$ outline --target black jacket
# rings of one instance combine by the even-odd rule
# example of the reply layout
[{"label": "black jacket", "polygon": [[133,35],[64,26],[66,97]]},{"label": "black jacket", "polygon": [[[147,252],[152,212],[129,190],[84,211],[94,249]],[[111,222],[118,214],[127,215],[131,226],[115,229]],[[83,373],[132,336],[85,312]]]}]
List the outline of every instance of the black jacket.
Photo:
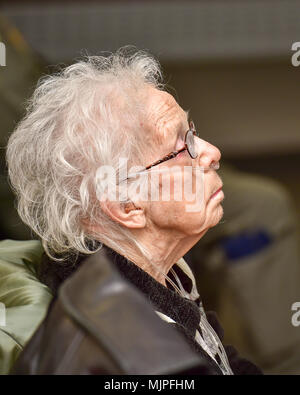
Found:
[{"label": "black jacket", "polygon": [[[41,267],[40,278],[57,294],[49,310],[47,317],[21,355],[14,370],[15,374],[168,374],[184,373],[209,374],[221,374],[219,367],[194,340],[195,329],[199,327],[200,315],[197,303],[184,298],[159,283],[153,278],[135,265],[105,246],[101,251],[87,258],[61,265],[46,259]],[[247,360],[240,358],[232,347],[227,347],[226,351],[231,368],[235,374],[260,374],[259,369]],[[221,339],[222,330],[215,316],[208,312],[207,317]],[[177,322],[173,326],[162,321],[153,310],[166,314]],[[185,286],[189,286],[187,279]]]}]

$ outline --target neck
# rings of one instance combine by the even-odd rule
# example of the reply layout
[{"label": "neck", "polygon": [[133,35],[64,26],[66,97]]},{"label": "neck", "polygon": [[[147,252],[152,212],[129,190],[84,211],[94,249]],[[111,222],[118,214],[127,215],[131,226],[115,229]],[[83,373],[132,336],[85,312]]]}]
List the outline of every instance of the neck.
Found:
[{"label": "neck", "polygon": [[120,250],[126,251],[125,257],[149,274],[156,280],[165,286],[166,286],[166,281],[165,277],[175,263],[187,253],[206,232],[196,235],[190,236],[184,235],[180,235],[173,233],[161,231],[153,232],[146,232],[143,234],[134,235],[136,239],[149,253],[149,258],[145,257],[136,246],[129,245],[128,243],[120,243]]}]

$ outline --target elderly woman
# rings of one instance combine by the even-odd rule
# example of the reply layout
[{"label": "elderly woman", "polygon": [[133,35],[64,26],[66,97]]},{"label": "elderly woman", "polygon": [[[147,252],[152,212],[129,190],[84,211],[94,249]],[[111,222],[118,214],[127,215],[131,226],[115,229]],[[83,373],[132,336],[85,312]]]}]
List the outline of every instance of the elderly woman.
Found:
[{"label": "elderly woman", "polygon": [[[18,212],[22,219],[41,239],[45,252],[52,261],[40,276],[55,292],[60,282],[72,272],[74,266],[67,267],[66,261],[82,255],[92,254],[102,248],[112,251],[119,271],[148,298],[162,319],[174,323],[195,349],[213,362],[221,374],[258,373],[256,366],[230,354],[229,359],[216,333],[208,322],[195,286],[193,275],[181,257],[212,227],[218,224],[223,214],[221,203],[223,199],[222,182],[216,171],[221,157],[220,150],[199,137],[192,122],[172,96],[162,89],[160,65],[147,53],[131,51],[125,48],[107,57],[89,57],[64,69],[60,73],[42,78],[29,104],[27,114],[10,137],[7,152],[10,181],[18,197]],[[56,282],[49,279],[51,270],[56,270]]]}]

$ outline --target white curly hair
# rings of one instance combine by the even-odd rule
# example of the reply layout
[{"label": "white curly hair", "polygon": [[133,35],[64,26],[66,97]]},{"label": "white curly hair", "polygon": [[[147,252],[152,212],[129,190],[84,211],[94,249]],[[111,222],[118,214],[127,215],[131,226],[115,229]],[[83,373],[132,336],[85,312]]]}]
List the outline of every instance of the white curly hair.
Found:
[{"label": "white curly hair", "polygon": [[139,127],[139,120],[143,115],[138,93],[148,84],[159,89],[163,88],[160,64],[146,52],[124,47],[115,53],[104,56],[88,56],[53,75],[46,76],[41,79],[28,105],[26,114],[10,137],[7,149],[7,159],[10,181],[18,199],[18,212],[21,218],[41,239],[46,253],[53,258],[64,257],[71,253],[93,253],[96,249],[95,236],[86,229],[82,220],[86,219],[92,223],[99,223],[107,232],[98,236],[99,241],[122,253],[119,241],[124,238],[144,253],[143,248],[133,237],[128,229],[111,220],[102,210],[95,196],[95,179],[97,170],[100,165],[110,165],[117,169],[119,157],[130,158],[135,165],[142,164],[145,148]]}]

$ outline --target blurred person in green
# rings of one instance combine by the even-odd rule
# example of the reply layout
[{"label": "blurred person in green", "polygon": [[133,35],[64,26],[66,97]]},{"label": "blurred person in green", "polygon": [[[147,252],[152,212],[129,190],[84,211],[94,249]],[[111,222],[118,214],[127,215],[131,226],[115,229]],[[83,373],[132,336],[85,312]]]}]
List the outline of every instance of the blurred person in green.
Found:
[{"label": "blurred person in green", "polygon": [[36,266],[32,263],[37,261],[42,253],[40,243],[36,240],[18,242],[14,240],[33,238],[28,229],[21,221],[14,206],[15,198],[9,186],[5,161],[5,148],[9,136],[24,113],[26,99],[30,97],[38,79],[43,71],[44,63],[38,55],[33,52],[19,31],[0,12],[0,42],[4,42],[6,51],[6,66],[0,67],[0,208],[0,239],[15,239],[0,241],[0,304],[6,308],[2,312],[0,327],[0,374],[7,374],[21,351],[36,329],[46,313],[48,305],[51,299],[51,294],[36,278]]},{"label": "blurred person in green", "polygon": [[6,66],[0,67],[0,129],[0,175],[1,179],[0,186],[0,239],[6,238],[21,239],[30,237],[30,233],[22,223],[18,216],[13,204],[14,197],[9,187],[7,179],[7,171],[5,165],[5,148],[9,134],[11,133],[22,116],[24,112],[25,100],[29,98],[43,70],[44,64],[41,58],[35,53],[31,49],[19,31],[4,16],[0,14],[0,41],[4,43],[6,48]]},{"label": "blurred person in green", "polygon": [[[237,346],[242,353],[250,358],[267,373],[300,373],[300,358],[297,350],[300,345],[300,330],[291,325],[291,304],[300,300],[299,290],[300,266],[294,210],[290,197],[283,187],[269,179],[254,175],[246,175],[223,163],[219,173],[223,180],[225,197],[223,204],[225,214],[222,223],[207,233],[206,237],[199,242],[188,255],[187,259],[192,266],[198,280],[202,296],[207,308],[217,311],[225,329],[227,341]],[[32,237],[18,217],[13,203],[14,199],[7,182],[7,172],[5,168],[4,151],[8,137],[23,114],[24,100],[29,97],[43,69],[43,62],[29,47],[18,31],[0,15],[0,40],[6,44],[7,67],[0,67],[0,119],[1,171],[0,238],[25,239]],[[21,262],[24,278],[29,275],[31,282],[24,281],[22,288],[15,288],[16,296],[13,309],[22,307],[22,299],[19,294],[33,285],[31,276],[36,274],[41,258],[40,243],[28,241],[24,244],[19,242],[2,242],[4,255],[0,253],[0,285],[5,282],[5,275],[13,276],[15,262]],[[25,315],[18,310],[17,314],[25,321],[26,314],[32,320],[25,325],[27,335],[24,337],[24,322],[14,329],[14,336],[20,341],[14,345],[5,346],[7,339],[0,343],[0,355],[6,355],[5,367],[0,357],[0,372],[6,373],[43,318],[50,299],[50,292],[34,282],[36,289],[32,294],[39,294],[39,302],[31,305],[32,316],[26,311]],[[20,277],[20,271],[16,270],[15,275]]]}]

